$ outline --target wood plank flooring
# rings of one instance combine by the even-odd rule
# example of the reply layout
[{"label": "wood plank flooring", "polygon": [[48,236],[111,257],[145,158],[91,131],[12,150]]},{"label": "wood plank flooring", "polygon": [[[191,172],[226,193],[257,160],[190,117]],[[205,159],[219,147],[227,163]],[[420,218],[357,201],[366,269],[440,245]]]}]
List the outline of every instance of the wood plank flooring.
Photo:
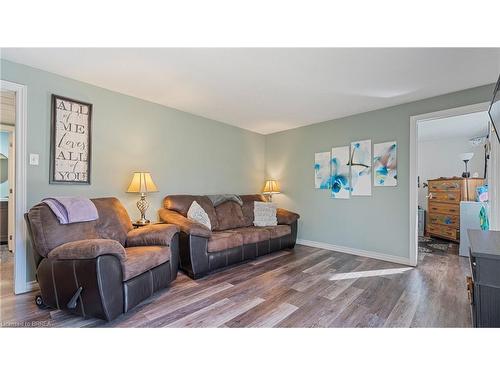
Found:
[{"label": "wood plank flooring", "polygon": [[60,311],[38,309],[33,302],[36,292],[16,296],[12,294],[11,270],[12,264],[2,258],[0,262],[1,283],[0,304],[0,326],[81,327],[471,327],[470,311],[465,288],[465,275],[469,272],[466,259],[450,252],[430,253],[419,253],[419,267],[413,268],[387,262],[309,247],[297,245],[293,251],[282,251],[228,269],[199,280],[191,280],[181,272],[169,289],[158,293],[128,313],[109,323],[96,319],[85,319]]}]

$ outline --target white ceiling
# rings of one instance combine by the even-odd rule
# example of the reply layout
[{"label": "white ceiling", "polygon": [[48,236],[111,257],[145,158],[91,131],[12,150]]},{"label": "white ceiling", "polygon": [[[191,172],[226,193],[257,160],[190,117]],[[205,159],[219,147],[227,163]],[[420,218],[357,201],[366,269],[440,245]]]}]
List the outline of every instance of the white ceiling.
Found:
[{"label": "white ceiling", "polygon": [[465,138],[470,139],[475,137],[486,136],[488,133],[488,125],[489,117],[487,112],[479,112],[475,113],[432,120],[423,121],[418,123],[418,141],[427,141],[451,138]]},{"label": "white ceiling", "polygon": [[111,48],[9,49],[0,50],[2,58],[24,64],[147,100],[264,134],[270,133],[426,98],[494,82],[498,78],[500,62],[500,49],[436,48],[415,49],[359,48],[256,48],[252,49],[234,48],[199,48],[115,49]]}]

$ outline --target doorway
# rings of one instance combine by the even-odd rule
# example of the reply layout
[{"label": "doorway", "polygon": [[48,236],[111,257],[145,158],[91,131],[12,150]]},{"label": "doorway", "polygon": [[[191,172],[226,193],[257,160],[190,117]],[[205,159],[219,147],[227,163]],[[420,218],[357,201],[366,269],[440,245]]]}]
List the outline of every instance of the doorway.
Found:
[{"label": "doorway", "polygon": [[[487,161],[487,137],[489,133],[489,117],[486,111],[472,113],[443,118],[419,121],[417,125],[418,135],[418,227],[419,237],[418,250],[422,253],[446,254],[468,256],[468,229],[480,229],[489,223],[485,219],[489,212],[486,175]],[[481,224],[481,213],[484,222]]]},{"label": "doorway", "polygon": [[[419,216],[419,198],[422,207],[422,193],[428,202],[429,195],[434,199],[438,195],[436,203],[441,203],[440,199],[458,200],[458,206],[462,204],[462,195],[468,194],[466,200],[475,201],[477,196],[476,187],[487,184],[488,178],[484,179],[482,184],[479,180],[477,186],[471,182],[476,172],[478,180],[484,177],[486,167],[475,167],[476,171],[470,172],[468,166],[469,178],[465,179],[461,177],[465,170],[465,164],[471,165],[469,164],[474,156],[481,166],[481,160],[484,156],[484,140],[480,136],[467,139],[468,143],[459,147],[464,150],[469,147],[478,147],[467,152],[459,152],[451,151],[452,145],[445,146],[454,156],[448,157],[450,165],[455,164],[453,171],[457,170],[457,164],[462,166],[459,172],[456,180],[461,186],[452,186],[451,189],[462,190],[459,197],[452,196],[448,191],[442,191],[446,186],[437,185],[439,181],[432,182],[433,186],[429,190],[429,182],[425,180],[425,176],[418,176],[424,172],[419,167],[419,152],[428,152],[424,150],[419,150],[419,134],[426,134],[420,131],[425,125],[432,126],[431,120],[435,124],[439,124],[438,119],[443,123],[449,122],[448,126],[457,125],[453,129],[455,135],[459,133],[460,125],[457,119],[461,117],[488,122],[487,112],[490,102],[476,104],[410,117],[410,216],[409,220],[410,226],[410,232],[409,257],[411,265],[416,266],[419,258],[419,223],[423,216],[430,221],[426,211],[424,216],[421,209]],[[432,219],[434,226],[431,231],[435,231],[444,227],[435,227],[441,223],[453,227],[458,225],[458,229],[454,228],[448,232],[448,239],[441,236],[430,236],[440,240],[450,240],[453,229],[457,229],[455,242],[459,247],[460,224],[447,221],[443,223],[436,222],[436,220],[450,220],[444,215],[438,216],[434,215]],[[448,213],[456,216],[451,218],[460,220],[460,212],[451,212],[449,207],[442,206],[438,209],[432,208],[437,214],[441,214],[446,207]],[[420,235],[423,229],[428,235],[430,222],[428,221],[421,229]],[[434,134],[434,138],[440,138],[439,134]],[[468,163],[463,161],[468,158]],[[482,173],[479,169],[483,169]]]},{"label": "doorway", "polygon": [[489,107],[489,102],[485,102],[461,107],[453,108],[441,111],[424,114],[410,117],[410,168],[409,181],[410,187],[409,212],[410,210],[409,225],[410,240],[409,247],[409,263],[415,267],[418,262],[418,211],[419,182],[418,173],[418,125],[425,121],[449,118],[449,117],[465,115],[481,112],[486,112]]},{"label": "doorway", "polygon": [[15,140],[16,106],[16,92],[10,90],[2,89],[0,92],[0,295],[3,297],[13,293],[14,289],[14,232],[15,226],[14,205],[15,199],[14,195],[15,189]]},{"label": "doorway", "polygon": [[6,81],[0,80],[0,135],[2,139],[2,154],[1,171],[2,183],[0,189],[0,201],[2,208],[0,245],[1,257],[0,269],[1,293],[0,297],[6,294],[17,294],[27,292],[36,288],[36,283],[27,282],[27,270],[28,266],[26,229],[23,216],[26,209],[26,156],[27,106],[27,93],[26,86]]}]

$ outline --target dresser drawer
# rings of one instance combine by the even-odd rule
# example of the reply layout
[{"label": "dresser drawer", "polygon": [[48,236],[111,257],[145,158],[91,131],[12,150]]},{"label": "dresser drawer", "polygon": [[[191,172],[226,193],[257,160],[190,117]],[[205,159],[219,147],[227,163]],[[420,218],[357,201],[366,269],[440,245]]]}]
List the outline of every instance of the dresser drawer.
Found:
[{"label": "dresser drawer", "polygon": [[457,240],[459,235],[458,234],[458,230],[452,227],[444,225],[433,224],[429,224],[428,227],[428,231],[429,235],[434,235],[446,238],[453,240]]},{"label": "dresser drawer", "polygon": [[429,214],[433,213],[437,213],[455,215],[459,215],[460,211],[459,205],[457,204],[442,203],[436,202],[431,202],[433,201],[429,202],[429,209],[428,207]]},{"label": "dresser drawer", "polygon": [[429,213],[429,223],[432,224],[444,225],[448,226],[459,229],[459,216],[455,215],[451,215],[436,213]]},{"label": "dresser drawer", "polygon": [[429,192],[429,202],[434,202],[432,201],[441,202],[459,203],[461,199],[461,194],[460,190],[456,191],[433,191]]},{"label": "dresser drawer", "polygon": [[432,180],[428,182],[428,187],[429,191],[455,191],[455,190],[459,191],[461,190],[462,182],[461,180]]}]

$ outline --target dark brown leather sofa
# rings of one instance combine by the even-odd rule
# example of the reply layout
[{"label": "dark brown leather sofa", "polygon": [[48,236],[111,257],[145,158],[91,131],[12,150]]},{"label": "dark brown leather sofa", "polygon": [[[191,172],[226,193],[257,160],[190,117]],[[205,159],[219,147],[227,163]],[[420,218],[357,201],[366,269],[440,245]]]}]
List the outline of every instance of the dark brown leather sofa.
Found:
[{"label": "dark brown leather sofa", "polygon": [[[164,198],[164,207],[158,211],[162,222],[176,224],[180,229],[179,238],[180,268],[194,279],[202,277],[213,271],[247,260],[276,251],[294,247],[296,243],[298,214],[279,208],[277,214],[278,226],[258,227],[253,226],[254,214],[254,201],[265,201],[263,195],[256,195],[241,195],[243,206],[233,201],[227,201],[215,207],[207,196],[181,195],[171,195]],[[187,218],[187,211],[195,199],[207,213],[211,221],[212,231],[206,227]]]},{"label": "dark brown leather sofa", "polygon": [[25,216],[33,247],[39,256],[37,262],[37,278],[44,304],[53,308],[67,310],[80,316],[101,318],[109,321],[126,312],[157,291],[168,286],[177,276],[179,254],[178,243],[178,226],[169,224],[154,225],[133,229],[127,211],[116,197],[92,199],[98,211],[99,219],[94,221],[61,225],[49,207],[43,203],[37,204]]}]

